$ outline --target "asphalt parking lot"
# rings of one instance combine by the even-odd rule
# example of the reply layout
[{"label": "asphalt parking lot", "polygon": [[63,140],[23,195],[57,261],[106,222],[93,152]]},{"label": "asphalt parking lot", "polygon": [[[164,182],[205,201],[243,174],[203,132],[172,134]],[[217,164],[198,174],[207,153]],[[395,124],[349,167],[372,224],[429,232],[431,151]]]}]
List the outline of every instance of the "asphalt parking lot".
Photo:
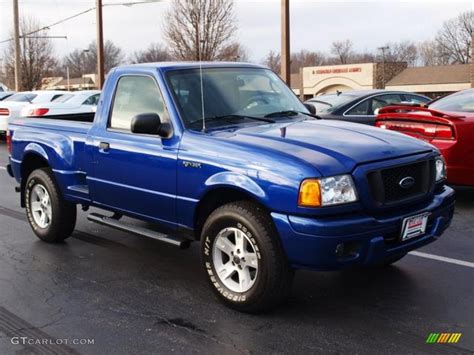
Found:
[{"label": "asphalt parking lot", "polygon": [[[21,353],[45,354],[54,353],[113,354],[170,353],[391,353],[395,354],[424,353],[473,354],[474,347],[474,189],[458,189],[458,203],[452,227],[439,241],[418,251],[425,254],[409,255],[394,266],[380,271],[357,270],[331,273],[300,271],[296,274],[292,297],[287,304],[271,314],[255,316],[237,313],[218,304],[200,269],[198,244],[182,251],[156,241],[144,239],[86,222],[86,213],[80,212],[76,233],[63,244],[49,245],[38,240],[30,230],[14,189],[14,181],[0,168],[0,354]],[[458,344],[425,344],[429,333],[463,333]],[[41,345],[12,340],[16,337],[48,340]],[[7,151],[3,141],[0,145],[0,166],[7,163]],[[442,260],[432,259],[433,255],[447,258]],[[72,344],[82,340],[93,344]]]}]

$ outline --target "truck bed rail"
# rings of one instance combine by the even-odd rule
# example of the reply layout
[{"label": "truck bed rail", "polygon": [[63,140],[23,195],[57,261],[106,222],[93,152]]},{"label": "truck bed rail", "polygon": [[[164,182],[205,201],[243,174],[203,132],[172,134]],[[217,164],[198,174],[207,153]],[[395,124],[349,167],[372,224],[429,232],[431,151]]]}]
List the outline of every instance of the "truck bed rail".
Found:
[{"label": "truck bed rail", "polygon": [[92,113],[79,113],[73,114],[53,115],[33,116],[29,116],[26,118],[39,119],[44,119],[63,120],[70,121],[83,122],[87,122],[91,123],[94,121],[95,113],[91,112]]}]

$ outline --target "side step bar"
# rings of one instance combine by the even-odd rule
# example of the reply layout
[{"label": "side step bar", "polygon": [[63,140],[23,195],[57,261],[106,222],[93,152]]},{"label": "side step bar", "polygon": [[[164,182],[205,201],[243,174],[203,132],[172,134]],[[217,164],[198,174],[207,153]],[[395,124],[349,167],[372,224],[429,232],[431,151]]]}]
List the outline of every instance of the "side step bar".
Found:
[{"label": "side step bar", "polygon": [[150,238],[164,242],[178,247],[181,249],[185,249],[190,246],[191,240],[174,236],[164,234],[152,230],[137,226],[125,223],[120,221],[116,218],[106,216],[96,213],[92,213],[87,216],[88,220],[93,222],[113,228],[123,231],[133,233],[133,234]]}]

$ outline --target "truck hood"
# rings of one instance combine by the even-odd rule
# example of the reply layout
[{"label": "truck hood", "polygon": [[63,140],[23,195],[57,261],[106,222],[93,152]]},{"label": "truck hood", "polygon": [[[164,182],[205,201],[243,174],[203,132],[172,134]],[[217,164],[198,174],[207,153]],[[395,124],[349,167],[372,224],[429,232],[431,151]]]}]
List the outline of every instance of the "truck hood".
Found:
[{"label": "truck hood", "polygon": [[242,128],[226,134],[222,132],[216,135],[224,134],[227,141],[233,141],[241,145],[257,146],[261,150],[268,150],[290,156],[295,159],[310,164],[318,170],[323,177],[351,172],[358,164],[388,159],[414,154],[432,151],[436,148],[424,142],[399,133],[393,132],[370,126],[330,120],[304,120],[300,121],[264,125]]}]

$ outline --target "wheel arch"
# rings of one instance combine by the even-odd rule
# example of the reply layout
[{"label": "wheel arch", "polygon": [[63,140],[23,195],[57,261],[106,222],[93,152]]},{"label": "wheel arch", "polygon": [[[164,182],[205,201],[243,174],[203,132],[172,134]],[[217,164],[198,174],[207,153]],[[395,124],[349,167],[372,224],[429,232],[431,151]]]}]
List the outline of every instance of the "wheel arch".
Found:
[{"label": "wheel arch", "polygon": [[195,239],[199,240],[203,225],[211,213],[218,208],[230,202],[243,201],[250,201],[267,211],[269,211],[261,197],[256,195],[250,191],[234,185],[216,185],[206,191],[195,208],[194,219],[194,229]]},{"label": "wheel arch", "polygon": [[27,181],[28,176],[35,170],[43,168],[47,168],[50,167],[49,163],[46,156],[35,150],[31,150],[26,152],[23,158],[21,165],[21,199],[20,203],[22,208],[26,207],[25,206],[25,189]]}]

